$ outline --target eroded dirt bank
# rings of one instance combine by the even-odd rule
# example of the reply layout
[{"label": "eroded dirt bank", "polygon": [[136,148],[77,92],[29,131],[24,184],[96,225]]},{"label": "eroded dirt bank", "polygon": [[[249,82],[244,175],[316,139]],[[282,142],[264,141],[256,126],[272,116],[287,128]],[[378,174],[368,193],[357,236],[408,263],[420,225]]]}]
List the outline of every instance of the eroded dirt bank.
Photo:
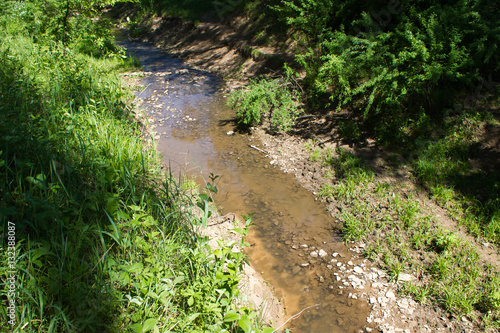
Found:
[{"label": "eroded dirt bank", "polygon": [[[313,284],[323,288],[324,292],[332,295],[332,301],[338,299],[335,295],[347,295],[344,302],[360,304],[370,309],[364,331],[380,330],[384,332],[472,332],[483,330],[465,317],[456,317],[430,305],[424,306],[407,297],[402,297],[398,293],[403,283],[418,280],[418,276],[401,274],[398,281],[391,280],[387,273],[362,256],[366,243],[352,243],[340,250],[328,248],[328,240],[313,236],[298,234],[276,240],[278,244],[298,260],[292,272],[299,276],[307,276],[308,285]],[[178,56],[192,66],[228,77],[225,89],[230,90],[241,86],[246,80],[266,71],[270,62],[276,62],[276,57],[291,57],[271,48],[260,48],[261,56],[252,56],[248,49],[260,49],[252,41],[244,39],[246,27],[244,23],[222,25],[211,22],[202,22],[196,27],[177,18],[157,18],[150,18],[150,33],[141,40],[155,44],[171,54]],[[310,144],[318,144],[333,151],[340,146],[344,149],[366,157],[380,179],[397,185],[404,192],[413,192],[416,188],[408,172],[403,169],[395,173],[387,166],[387,153],[378,148],[372,141],[368,141],[362,146],[354,146],[337,139],[332,120],[333,115],[303,120],[297,128],[295,136],[285,135],[271,135],[264,129],[253,129],[251,135],[255,147],[261,150],[255,153],[266,157],[270,168],[278,167],[294,176],[302,186],[317,195],[328,177],[321,165],[310,160]],[[447,219],[444,211],[423,195],[418,198],[429,212],[439,217],[439,221],[447,228],[468,237],[451,219]],[[330,234],[338,238],[339,225],[335,223],[335,216],[343,208],[334,201],[324,202],[332,216]],[[496,252],[477,244],[488,262],[498,263]],[[273,271],[263,273],[266,279],[282,283]],[[332,306],[332,321],[338,315]],[[259,240],[250,238],[251,243],[256,244]],[[298,304],[297,309],[307,304]],[[307,283],[303,290],[307,293]],[[336,322],[341,327],[343,322]]]}]

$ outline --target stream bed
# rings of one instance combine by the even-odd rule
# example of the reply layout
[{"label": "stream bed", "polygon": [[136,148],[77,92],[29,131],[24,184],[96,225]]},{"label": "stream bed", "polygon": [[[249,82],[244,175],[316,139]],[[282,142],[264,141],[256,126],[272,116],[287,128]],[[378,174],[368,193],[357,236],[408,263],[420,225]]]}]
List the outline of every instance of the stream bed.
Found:
[{"label": "stream bed", "polygon": [[282,173],[265,154],[254,147],[261,147],[259,140],[250,133],[238,133],[234,112],[226,107],[223,92],[224,82],[215,75],[190,68],[180,60],[169,56],[154,46],[142,43],[122,41],[118,43],[140,60],[144,68],[142,82],[143,88],[136,93],[136,101],[146,112],[154,131],[158,150],[162,153],[164,163],[170,166],[174,174],[181,172],[198,179],[201,185],[210,173],[221,176],[215,181],[219,191],[215,198],[216,206],[221,207],[221,214],[232,212],[240,216],[253,213],[254,225],[248,238],[251,246],[247,251],[251,264],[275,289],[277,297],[283,298],[288,317],[311,305],[320,304],[305,311],[288,326],[292,332],[356,332],[364,329],[370,309],[366,302],[348,297],[341,284],[333,273],[337,256],[349,257],[347,249],[334,229],[334,220],[312,193],[302,188],[293,175]]}]

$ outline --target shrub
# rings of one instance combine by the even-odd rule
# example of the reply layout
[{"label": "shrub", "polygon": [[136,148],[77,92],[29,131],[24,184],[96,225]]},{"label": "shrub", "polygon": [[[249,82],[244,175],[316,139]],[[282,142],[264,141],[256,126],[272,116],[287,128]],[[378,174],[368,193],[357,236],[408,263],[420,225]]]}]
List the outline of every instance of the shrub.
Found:
[{"label": "shrub", "polygon": [[290,89],[286,81],[278,79],[262,79],[251,81],[247,89],[234,91],[229,97],[227,104],[236,110],[239,123],[250,126],[262,123],[262,115],[269,115],[272,128],[286,131],[290,130],[300,112],[297,106],[298,93]]}]

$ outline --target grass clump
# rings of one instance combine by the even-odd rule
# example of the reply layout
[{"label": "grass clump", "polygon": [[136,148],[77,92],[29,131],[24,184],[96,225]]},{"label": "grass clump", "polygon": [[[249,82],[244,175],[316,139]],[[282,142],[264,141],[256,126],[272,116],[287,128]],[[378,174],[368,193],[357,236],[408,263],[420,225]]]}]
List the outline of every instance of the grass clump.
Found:
[{"label": "grass clump", "polygon": [[268,117],[272,128],[278,130],[289,131],[300,113],[298,106],[298,93],[289,87],[288,83],[282,79],[261,79],[259,80],[252,80],[246,89],[234,91],[228,98],[228,105],[234,109],[238,118],[239,123],[248,126],[259,125],[263,120],[263,116]]},{"label": "grass clump", "polygon": [[323,150],[317,149],[312,151],[310,158],[313,161],[321,161],[322,165],[332,170],[336,178],[342,180],[335,184],[327,183],[323,185],[320,194],[323,198],[331,199],[335,198],[349,200],[357,197],[358,187],[367,185],[374,177],[373,173],[366,168],[364,166],[361,159],[342,149],[338,149],[335,154],[328,148]]}]

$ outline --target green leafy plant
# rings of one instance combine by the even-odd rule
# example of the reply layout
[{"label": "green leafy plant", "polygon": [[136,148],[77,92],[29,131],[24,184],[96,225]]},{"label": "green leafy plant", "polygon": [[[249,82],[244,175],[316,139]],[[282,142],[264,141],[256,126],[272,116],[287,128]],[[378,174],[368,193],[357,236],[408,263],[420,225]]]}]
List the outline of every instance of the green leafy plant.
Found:
[{"label": "green leafy plant", "polygon": [[278,79],[269,80],[269,79],[251,80],[246,89],[234,91],[229,97],[227,103],[230,107],[234,108],[238,117],[240,123],[249,126],[260,124],[262,121],[262,116],[268,116],[272,127],[275,129],[287,131],[290,130],[300,112],[298,106],[298,94],[292,89],[290,89],[286,80]]}]

